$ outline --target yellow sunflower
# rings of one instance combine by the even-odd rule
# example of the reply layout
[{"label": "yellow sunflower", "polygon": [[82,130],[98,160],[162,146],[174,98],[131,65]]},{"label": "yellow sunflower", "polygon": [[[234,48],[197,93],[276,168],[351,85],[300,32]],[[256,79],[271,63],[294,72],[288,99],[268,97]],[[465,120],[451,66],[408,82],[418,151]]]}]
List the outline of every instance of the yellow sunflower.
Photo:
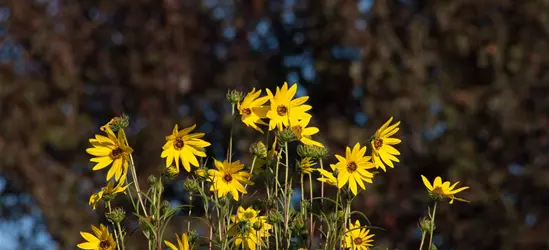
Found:
[{"label": "yellow sunflower", "polygon": [[354,224],[350,224],[348,229],[345,235],[345,248],[349,248],[353,250],[369,250],[369,248],[373,246],[373,241],[372,237],[376,235],[372,234],[369,234],[369,230],[365,228],[361,228],[360,222],[357,219]]},{"label": "yellow sunflower", "polygon": [[92,170],[96,171],[104,168],[112,164],[112,165],[107,174],[106,179],[109,180],[114,176],[116,181],[119,181],[123,174],[123,173],[127,173],[129,159],[129,155],[133,152],[133,149],[125,144],[124,139],[123,130],[118,130],[118,138],[108,125],[105,129],[107,136],[97,135],[93,138],[89,140],[92,146],[91,148],[87,148],[86,152],[96,157],[89,160],[96,163]]},{"label": "yellow sunflower", "polygon": [[226,160],[223,163],[217,160],[214,160],[214,164],[217,169],[212,169],[208,170],[208,175],[212,177],[208,180],[214,183],[210,186],[210,191],[217,191],[218,197],[223,197],[229,193],[231,193],[234,200],[239,201],[239,193],[246,194],[247,192],[245,188],[242,183],[250,185],[254,183],[248,180],[251,174],[240,170],[244,169],[244,165],[237,161],[230,163]]},{"label": "yellow sunflower", "polygon": [[394,168],[393,162],[399,162],[399,159],[395,156],[401,154],[397,149],[392,146],[398,144],[402,141],[397,138],[391,138],[399,129],[400,121],[390,126],[388,125],[392,122],[393,118],[392,116],[385,124],[377,130],[373,139],[371,143],[373,149],[372,151],[373,161],[377,168],[381,168],[386,172],[386,165],[392,168]]},{"label": "yellow sunflower", "polygon": [[116,249],[116,243],[113,238],[109,233],[108,228],[101,223],[100,228],[94,227],[96,226],[91,225],[92,230],[94,234],[86,232],[80,232],[81,236],[88,242],[81,243],[76,246],[81,249],[92,250],[112,250]]},{"label": "yellow sunflower", "polygon": [[364,182],[372,183],[373,174],[367,170],[376,167],[371,161],[370,163],[371,156],[365,156],[366,150],[366,146],[361,147],[360,143],[356,143],[352,150],[351,150],[350,146],[346,148],[346,156],[344,157],[336,154],[335,156],[339,162],[331,165],[332,169],[338,169],[337,180],[338,188],[342,188],[345,184],[349,183],[349,187],[352,193],[356,195],[357,193],[357,183],[362,189],[366,189],[365,188]]},{"label": "yellow sunflower", "polygon": [[125,191],[129,185],[123,186],[121,185],[123,184],[125,179],[121,181],[120,181],[118,185],[115,187],[113,181],[109,181],[107,185],[108,186],[103,187],[100,191],[91,195],[89,201],[89,205],[92,206],[93,210],[95,210],[98,202],[105,197],[110,200],[111,199],[117,194]]},{"label": "yellow sunflower", "polygon": [[178,125],[176,124],[173,129],[172,134],[166,137],[166,142],[163,147],[163,151],[160,158],[166,158],[166,167],[170,167],[175,160],[177,171],[179,171],[180,160],[182,162],[184,167],[187,172],[191,172],[191,165],[196,167],[200,166],[197,157],[206,157],[206,155],[203,151],[204,148],[210,146],[211,144],[201,139],[206,134],[202,133],[190,133],[195,129],[196,125],[178,131]]},{"label": "yellow sunflower", "polygon": [[457,200],[463,202],[470,202],[467,200],[455,197],[454,195],[469,188],[468,186],[462,187],[457,189],[453,189],[459,184],[459,181],[452,185],[449,181],[443,183],[441,177],[437,176],[434,181],[432,185],[425,176],[421,175],[424,184],[430,193],[435,195],[439,195],[450,199],[450,204],[453,204],[454,200]]},{"label": "yellow sunflower", "polygon": [[310,138],[311,136],[318,133],[319,129],[316,127],[307,127],[312,117],[308,116],[305,116],[300,119],[297,117],[291,117],[290,123],[290,127],[293,133],[299,141],[306,145],[310,145],[319,147],[324,148],[323,144]]},{"label": "yellow sunflower", "polygon": [[166,240],[163,242],[172,250],[187,250],[191,249],[190,247],[189,240],[187,234],[188,233],[184,233],[180,236],[182,237],[178,237],[176,233],[176,238],[178,246],[177,248],[174,244]]},{"label": "yellow sunflower", "polygon": [[267,222],[267,216],[259,216],[259,211],[252,209],[254,208],[249,207],[246,209],[240,206],[237,211],[237,214],[232,216],[231,219],[232,225],[229,231],[230,235],[235,238],[235,245],[238,246],[243,245],[245,249],[249,249],[256,250],[258,245],[265,247],[265,243],[262,238],[268,238],[270,235],[270,230],[272,229],[272,225]]},{"label": "yellow sunflower", "polygon": [[264,125],[269,125],[260,119],[266,118],[267,111],[269,110],[269,106],[262,106],[269,100],[269,96],[259,97],[261,94],[261,90],[255,91],[254,87],[244,98],[241,102],[238,103],[237,108],[240,113],[242,122],[248,126],[251,127],[260,132],[263,133],[263,130],[257,126],[257,124]]},{"label": "yellow sunflower", "polygon": [[309,105],[303,104],[308,100],[309,96],[305,96],[294,99],[297,89],[297,84],[292,85],[289,89],[286,81],[281,88],[277,87],[274,96],[269,89],[266,90],[270,101],[270,109],[265,116],[270,119],[269,124],[269,131],[277,128],[281,131],[285,127],[289,127],[290,116],[294,119],[303,119],[311,116],[305,112],[313,108]]}]

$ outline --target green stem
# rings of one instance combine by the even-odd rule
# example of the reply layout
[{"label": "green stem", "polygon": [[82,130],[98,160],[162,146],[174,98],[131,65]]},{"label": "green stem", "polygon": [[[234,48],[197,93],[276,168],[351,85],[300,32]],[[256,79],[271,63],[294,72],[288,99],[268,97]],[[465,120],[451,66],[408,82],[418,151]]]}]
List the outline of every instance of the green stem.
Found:
[{"label": "green stem", "polygon": [[[321,195],[320,203],[320,207],[321,211],[323,211],[324,205],[324,200],[323,202],[324,194],[324,182],[321,182],[321,192],[320,197]],[[323,230],[323,217],[320,217],[319,230],[322,232]],[[323,163],[322,159],[319,159],[320,168],[323,170],[324,169],[323,164]],[[320,238],[319,242],[321,248],[322,245],[322,233],[320,234]]]},{"label": "green stem", "polygon": [[190,226],[191,222],[190,222],[192,210],[192,207],[193,195],[191,191],[189,194],[189,199],[191,206],[189,209],[188,216],[189,217],[187,223],[187,232],[190,232]]},{"label": "green stem", "polygon": [[289,228],[288,229],[289,211],[289,206],[288,181],[289,169],[288,144],[289,143],[285,142],[285,175],[284,200],[285,205],[284,212],[284,224],[285,232],[288,232]]},{"label": "green stem", "polygon": [[305,196],[304,191],[305,193],[304,186],[304,176],[302,173],[300,177],[301,193],[301,201],[303,202],[305,200]]},{"label": "green stem", "polygon": [[160,211],[161,205],[162,187],[162,178],[160,178],[159,177],[158,182],[160,185],[155,184],[157,185],[156,188],[158,189],[157,200],[157,206],[156,210],[157,220],[157,250],[161,250],[162,248],[162,237],[160,234],[161,228]]},{"label": "green stem", "polygon": [[[135,170],[135,165],[132,154],[130,152],[129,156],[130,160],[130,169],[132,172],[132,176],[136,191],[138,198],[139,203],[140,203],[143,210],[145,216],[148,216],[146,209],[144,205],[137,177],[136,168]],[[128,140],[124,130],[122,128],[122,132],[126,146],[129,146]],[[139,214],[139,210],[137,208],[137,214]]]},{"label": "green stem", "polygon": [[[116,240],[117,249],[120,250],[120,246],[123,244],[119,243],[124,241],[121,238],[122,235],[118,233],[117,234],[116,228],[113,228],[113,232]],[[112,213],[112,210],[110,202],[111,201],[107,202],[107,205],[109,213]],[[113,227],[117,225],[116,224],[112,222]]]},{"label": "green stem", "polygon": [[233,139],[234,121],[235,121],[234,116],[235,110],[235,106],[236,105],[232,104],[231,119],[231,126],[229,142],[228,153],[227,158],[230,164],[232,161],[232,149]]},{"label": "green stem", "polygon": [[309,189],[310,205],[311,211],[309,211],[310,216],[309,217],[309,224],[310,228],[309,239],[309,243],[308,248],[311,249],[312,247],[312,242],[314,234],[313,219],[313,215],[312,210],[314,198],[313,194],[312,181],[312,174],[310,174],[308,175],[309,179]]},{"label": "green stem", "polygon": [[[248,180],[250,180],[253,173],[254,167],[256,162],[257,156],[254,155],[252,162],[252,165],[250,171]],[[247,184],[248,186],[247,182],[245,185],[245,189],[247,189]]]},{"label": "green stem", "polygon": [[426,236],[426,232],[423,232],[422,235],[421,241],[420,245],[419,250],[422,250],[424,243],[425,238]]},{"label": "green stem", "polygon": [[431,220],[431,227],[430,234],[429,247],[428,249],[430,250],[432,245],[433,238],[433,234],[435,227],[435,219],[437,204],[437,202],[435,201],[432,213]]}]

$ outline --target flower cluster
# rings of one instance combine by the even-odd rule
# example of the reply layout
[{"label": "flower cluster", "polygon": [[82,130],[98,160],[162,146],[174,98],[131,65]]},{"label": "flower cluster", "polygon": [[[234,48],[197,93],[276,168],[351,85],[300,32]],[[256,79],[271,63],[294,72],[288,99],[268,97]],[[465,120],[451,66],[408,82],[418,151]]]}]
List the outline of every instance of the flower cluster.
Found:
[{"label": "flower cluster", "polygon": [[[80,249],[125,250],[126,230],[121,226],[127,212],[121,207],[113,207],[116,196],[121,196],[131,201],[140,231],[149,243],[149,249],[162,249],[162,244],[173,250],[192,249],[202,247],[226,249],[313,249],[314,239],[321,239],[322,249],[337,249],[341,248],[367,250],[374,246],[373,226],[361,226],[360,220],[354,217],[363,213],[351,211],[351,204],[356,196],[374,182],[374,177],[399,163],[400,151],[396,148],[402,141],[396,137],[400,124],[389,118],[369,140],[357,142],[345,148],[345,154],[334,154],[332,159],[327,147],[316,138],[320,129],[309,125],[314,118],[309,112],[312,108],[307,102],[308,96],[296,97],[297,84],[289,85],[285,83],[273,92],[269,90],[253,89],[245,95],[237,90],[229,91],[226,96],[233,109],[234,122],[238,117],[245,126],[265,135],[264,139],[250,144],[251,163],[233,159],[232,130],[227,151],[227,159],[221,160],[208,157],[208,150],[211,143],[205,140],[206,134],[195,131],[196,124],[180,129],[178,124],[174,125],[172,132],[166,136],[160,157],[165,163],[165,168],[157,175],[151,175],[147,180],[149,188],[142,191],[133,157],[133,150],[129,145],[124,129],[130,125],[128,116],[115,117],[99,129],[103,132],[89,140],[91,147],[86,150],[91,156],[92,170],[96,171],[110,167],[106,174],[106,185],[89,197],[89,205],[94,211],[100,202],[104,202],[105,216],[110,223],[112,234],[106,225],[92,226],[93,233],[80,232],[86,242],[77,245]],[[420,249],[422,249],[426,235],[430,234],[429,249],[435,249],[432,241],[436,208],[438,201],[445,199],[469,202],[454,196],[469,187],[455,188],[459,182],[453,184],[438,177],[431,184],[423,174],[421,177],[430,197],[435,202],[427,217],[422,218],[419,224],[423,234]],[[185,208],[192,206],[194,197],[199,197],[203,204],[204,222],[210,232],[207,238],[191,229],[191,222],[187,218],[187,231],[177,235],[175,243],[165,240],[164,233],[170,220]],[[190,204],[174,207],[163,196],[166,182],[183,181],[183,188],[189,193]],[[298,207],[291,206],[295,183],[299,184],[301,199]],[[250,187],[259,189],[265,194],[265,198],[252,198]],[[324,183],[335,192],[335,198],[326,196]],[[290,143],[297,143],[296,154],[290,152]],[[197,208],[189,209],[185,213],[189,219]],[[245,201],[252,201],[253,205],[243,208]],[[293,177],[294,172],[301,178],[296,181]],[[326,162],[331,163],[328,168],[323,167]],[[321,186],[320,190],[313,188],[317,184]],[[184,176],[185,180],[178,180],[179,176]],[[186,170],[181,173],[180,165]],[[290,163],[295,154],[296,159]]]}]

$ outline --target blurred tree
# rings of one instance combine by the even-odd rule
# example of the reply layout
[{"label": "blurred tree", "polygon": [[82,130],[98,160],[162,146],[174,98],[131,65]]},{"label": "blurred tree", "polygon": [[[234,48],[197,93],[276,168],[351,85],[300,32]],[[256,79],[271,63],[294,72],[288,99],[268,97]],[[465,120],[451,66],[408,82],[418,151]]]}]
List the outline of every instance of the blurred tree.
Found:
[{"label": "blurred tree", "polygon": [[[89,195],[104,183],[102,175],[91,173],[84,150],[89,136],[114,115],[126,112],[133,118],[129,141],[137,152],[138,171],[143,183],[148,175],[159,171],[163,161],[147,155],[159,155],[163,139],[175,122],[185,125],[197,123],[213,144],[210,154],[222,159],[229,124],[223,96],[227,88],[273,87],[285,81],[299,82],[311,99],[315,121],[323,132],[323,140],[337,153],[347,144],[364,140],[391,115],[402,121],[402,163],[379,178],[358,205],[372,219],[372,223],[389,231],[376,233],[379,241],[400,249],[418,247],[416,223],[427,203],[418,175],[442,175],[452,180],[461,180],[472,187],[468,194],[472,204],[441,207],[437,242],[441,249],[542,249],[549,244],[544,234],[549,228],[547,211],[549,174],[547,166],[549,110],[548,57],[549,1],[514,1],[342,0],[229,1],[213,0],[99,0],[11,0],[0,12],[0,153],[0,172],[17,192],[31,194],[41,210],[49,232],[62,249],[71,248],[80,240],[77,232],[100,219],[87,205]],[[245,153],[252,132],[239,128],[237,147]],[[184,197],[175,186],[169,193],[172,198],[183,202]]]}]

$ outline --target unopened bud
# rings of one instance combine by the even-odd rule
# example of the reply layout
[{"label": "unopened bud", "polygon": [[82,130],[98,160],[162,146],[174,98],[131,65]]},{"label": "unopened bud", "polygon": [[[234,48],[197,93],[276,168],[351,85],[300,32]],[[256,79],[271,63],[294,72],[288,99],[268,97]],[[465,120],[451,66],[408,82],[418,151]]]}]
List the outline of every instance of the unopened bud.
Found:
[{"label": "unopened bud", "polygon": [[277,224],[283,221],[283,217],[281,213],[276,210],[271,210],[268,215],[268,220],[269,224],[273,224],[271,225]]},{"label": "unopened bud", "polygon": [[257,220],[253,225],[254,230],[258,231],[262,229],[263,225],[263,222],[261,220]]},{"label": "unopened bud", "polygon": [[151,175],[150,175],[147,180],[149,185],[151,186],[155,185],[155,184],[157,180],[155,176]]},{"label": "unopened bud", "polygon": [[228,102],[235,105],[241,101],[244,95],[241,91],[233,90],[229,90],[226,95],[226,98]]},{"label": "unopened bud", "polygon": [[199,192],[200,188],[200,186],[198,182],[196,180],[189,178],[184,181],[184,189],[189,192]]},{"label": "unopened bud", "polygon": [[295,135],[292,131],[292,130],[287,128],[281,131],[278,131],[277,136],[279,143],[281,143],[282,144],[291,142],[297,139]]},{"label": "unopened bud", "polygon": [[107,212],[105,215],[108,221],[112,223],[120,223],[125,217],[125,210],[119,207],[116,208],[110,212]]},{"label": "unopened bud", "polygon": [[249,149],[251,153],[258,157],[262,159],[265,159],[267,156],[267,147],[262,143],[264,142],[258,141],[260,142],[253,143],[250,147]]},{"label": "unopened bud", "polygon": [[168,167],[163,170],[162,175],[168,179],[171,180],[175,179],[179,174],[179,169],[178,171],[177,167],[172,165]]},{"label": "unopened bud", "polygon": [[171,204],[167,200],[163,200],[165,201],[162,201],[160,210],[161,212],[161,214],[166,214],[169,210],[171,208]]},{"label": "unopened bud", "polygon": [[433,231],[434,229],[434,225],[432,225],[430,220],[426,217],[423,217],[419,219],[418,225],[422,232],[430,232],[432,228]]}]

